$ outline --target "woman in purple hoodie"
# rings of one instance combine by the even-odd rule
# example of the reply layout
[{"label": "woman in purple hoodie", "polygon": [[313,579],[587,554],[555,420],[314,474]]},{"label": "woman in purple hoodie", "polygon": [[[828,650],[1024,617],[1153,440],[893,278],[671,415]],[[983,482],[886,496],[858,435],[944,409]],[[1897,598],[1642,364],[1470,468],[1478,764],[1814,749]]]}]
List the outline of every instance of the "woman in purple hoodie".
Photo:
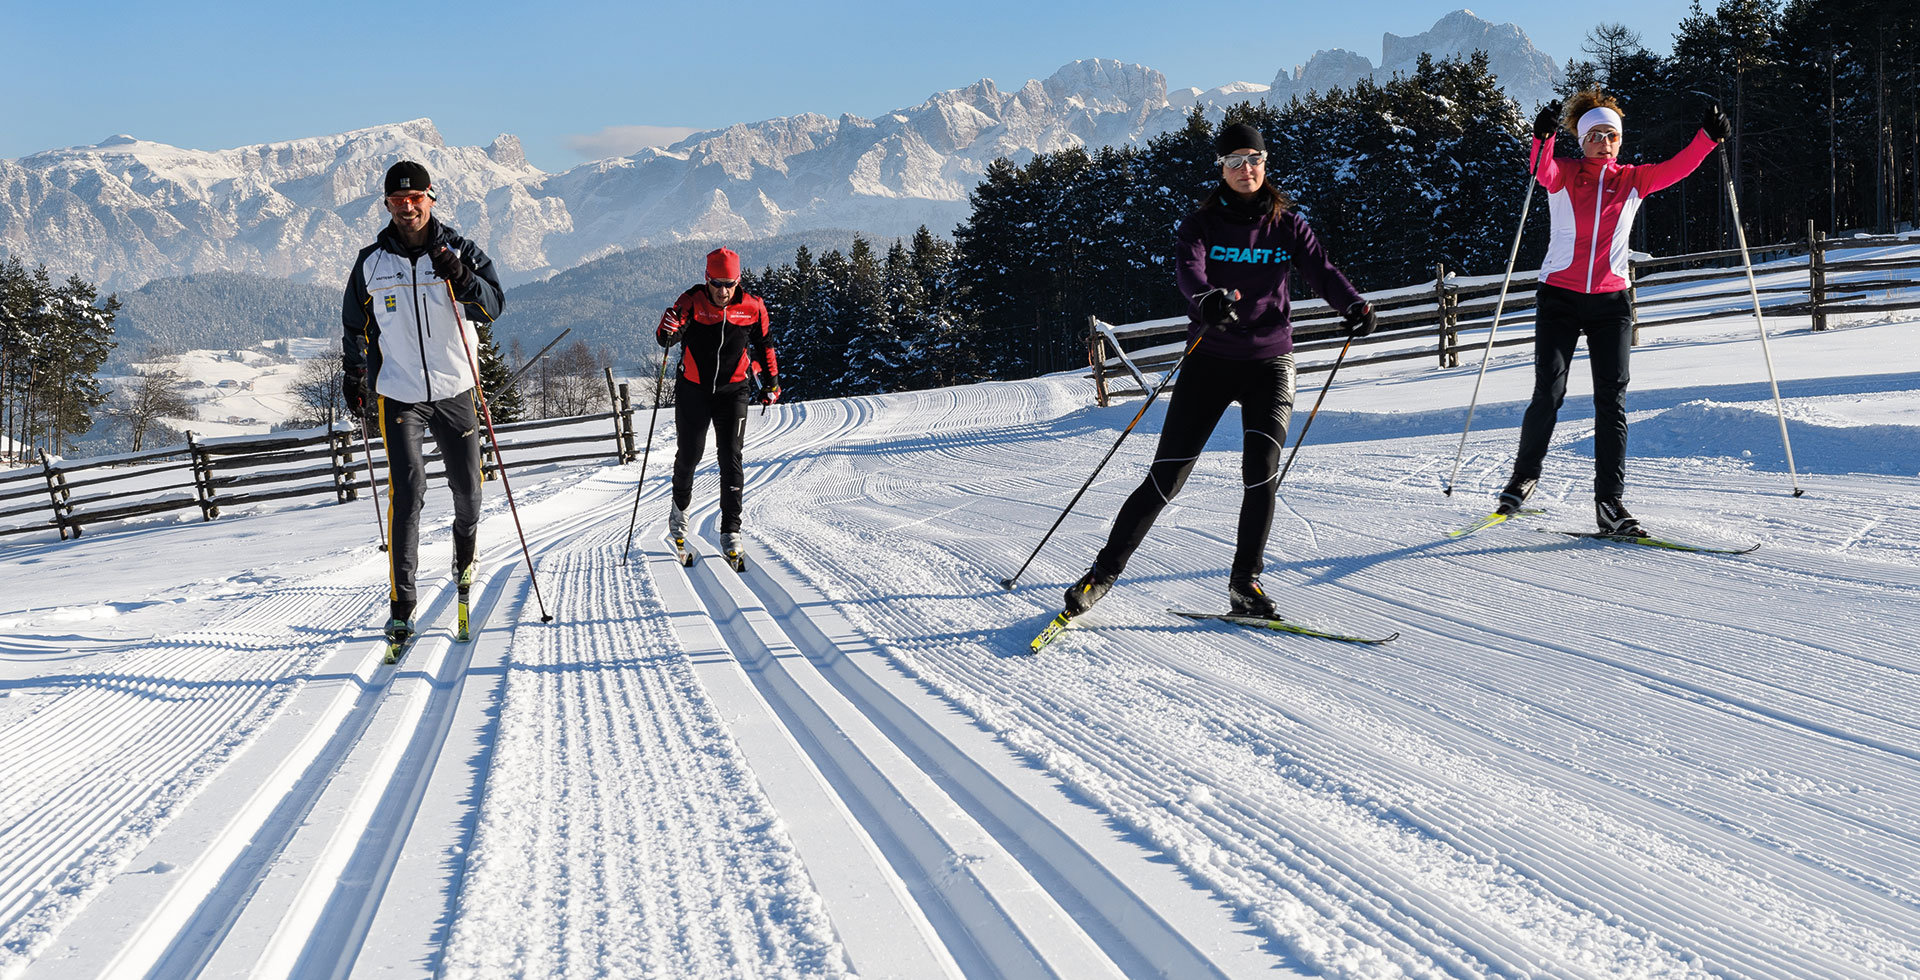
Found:
[{"label": "woman in purple hoodie", "polygon": [[1087,610],[1111,588],[1159,514],[1179,491],[1229,404],[1239,402],[1245,435],[1243,462],[1244,492],[1227,595],[1234,614],[1274,618],[1275,610],[1258,582],[1275,506],[1275,481],[1296,390],[1288,280],[1293,270],[1343,315],[1346,326],[1356,337],[1372,333],[1375,318],[1368,304],[1333,264],[1304,220],[1290,209],[1291,201],[1267,176],[1264,139],[1254,126],[1237,124],[1225,127],[1215,140],[1221,182],[1178,227],[1177,278],[1182,295],[1189,298],[1189,343],[1200,338],[1174,385],[1155,458],[1142,485],[1123,504],[1107,541],[1087,573],[1066,592],[1065,612],[1071,617]]}]

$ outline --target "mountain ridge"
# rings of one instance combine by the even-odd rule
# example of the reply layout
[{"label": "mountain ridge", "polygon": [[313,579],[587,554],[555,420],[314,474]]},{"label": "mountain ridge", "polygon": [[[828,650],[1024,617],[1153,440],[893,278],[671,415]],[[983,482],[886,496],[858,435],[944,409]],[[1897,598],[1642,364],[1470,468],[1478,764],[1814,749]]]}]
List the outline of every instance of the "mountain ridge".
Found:
[{"label": "mountain ridge", "polygon": [[993,159],[1142,142],[1180,126],[1196,107],[1217,118],[1229,105],[1252,99],[1279,100],[1398,68],[1394,59],[1423,46],[1455,50],[1478,41],[1496,44],[1495,66],[1538,55],[1518,26],[1491,24],[1462,9],[1442,18],[1431,31],[1407,38],[1384,34],[1382,68],[1352,53],[1325,52],[1266,87],[1240,81],[1209,90],[1168,90],[1164,75],[1150,67],[1107,59],[1081,59],[1009,91],[986,78],[875,117],[807,113],[699,131],[673,144],[549,173],[531,165],[512,133],[483,146],[450,145],[429,118],[418,118],[322,136],[210,151],[186,149],[119,133],[91,146],[51,149],[0,163],[0,253],[81,275],[108,289],[131,289],[155,279],[219,271],[330,283],[387,220],[378,194],[379,174],[396,159],[418,159],[435,175],[441,218],[488,249],[508,286],[532,282],[625,249],[686,240],[747,240],[826,229],[857,229],[877,239],[909,235],[921,224],[944,234],[968,214],[968,195]]}]

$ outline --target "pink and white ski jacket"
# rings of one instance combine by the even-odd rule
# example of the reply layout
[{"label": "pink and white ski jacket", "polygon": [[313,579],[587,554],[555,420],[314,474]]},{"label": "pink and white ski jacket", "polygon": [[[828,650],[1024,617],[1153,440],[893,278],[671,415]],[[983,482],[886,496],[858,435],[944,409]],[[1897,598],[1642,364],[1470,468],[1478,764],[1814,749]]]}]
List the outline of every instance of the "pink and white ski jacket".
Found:
[{"label": "pink and white ski jacket", "polygon": [[1551,220],[1550,243],[1541,267],[1542,282],[1586,294],[1616,292],[1628,288],[1628,240],[1634,218],[1644,196],[1672,185],[1691,173],[1719,145],[1702,129],[1685,149],[1669,160],[1656,164],[1624,165],[1605,159],[1556,160],[1553,156],[1554,136],[1532,142],[1538,182],[1547,190]]}]

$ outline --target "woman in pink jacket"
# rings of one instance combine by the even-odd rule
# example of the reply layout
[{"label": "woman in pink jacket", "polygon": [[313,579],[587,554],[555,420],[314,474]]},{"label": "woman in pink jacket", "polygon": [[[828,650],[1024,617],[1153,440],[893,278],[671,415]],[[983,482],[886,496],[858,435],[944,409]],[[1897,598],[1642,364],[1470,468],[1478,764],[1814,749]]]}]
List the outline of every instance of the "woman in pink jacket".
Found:
[{"label": "woman in pink jacket", "polygon": [[[1620,164],[1624,115],[1613,98],[1594,90],[1576,94],[1562,111],[1558,102],[1545,106],[1534,122],[1535,178],[1548,193],[1551,233],[1537,294],[1535,388],[1523,421],[1519,451],[1512,478],[1499,497],[1498,512],[1513,514],[1534,490],[1564,396],[1570,363],[1580,336],[1586,334],[1594,387],[1596,519],[1601,533],[1640,537],[1647,533],[1623,506],[1627,425],[1625,393],[1628,384],[1633,310],[1628,291],[1628,237],[1641,200],[1689,175],[1730,133],[1731,126],[1717,105],[1707,108],[1697,135],[1679,154],[1664,162],[1642,165]],[[1578,136],[1583,157],[1575,162],[1553,158],[1554,132],[1561,122]]]}]

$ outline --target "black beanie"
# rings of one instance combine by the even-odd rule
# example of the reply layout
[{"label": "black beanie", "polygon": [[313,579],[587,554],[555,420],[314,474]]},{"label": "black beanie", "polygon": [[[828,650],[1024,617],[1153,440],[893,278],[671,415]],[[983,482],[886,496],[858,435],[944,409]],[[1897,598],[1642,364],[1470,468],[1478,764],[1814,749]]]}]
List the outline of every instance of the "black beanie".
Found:
[{"label": "black beanie", "polygon": [[432,194],[431,179],[425,167],[418,163],[404,160],[390,167],[385,176],[385,194],[391,194],[402,191],[424,191]]},{"label": "black beanie", "polygon": [[1254,126],[1243,123],[1228,126],[1221,130],[1215,140],[1216,155],[1224,156],[1235,151],[1249,149],[1265,152],[1266,148],[1262,135]]}]

